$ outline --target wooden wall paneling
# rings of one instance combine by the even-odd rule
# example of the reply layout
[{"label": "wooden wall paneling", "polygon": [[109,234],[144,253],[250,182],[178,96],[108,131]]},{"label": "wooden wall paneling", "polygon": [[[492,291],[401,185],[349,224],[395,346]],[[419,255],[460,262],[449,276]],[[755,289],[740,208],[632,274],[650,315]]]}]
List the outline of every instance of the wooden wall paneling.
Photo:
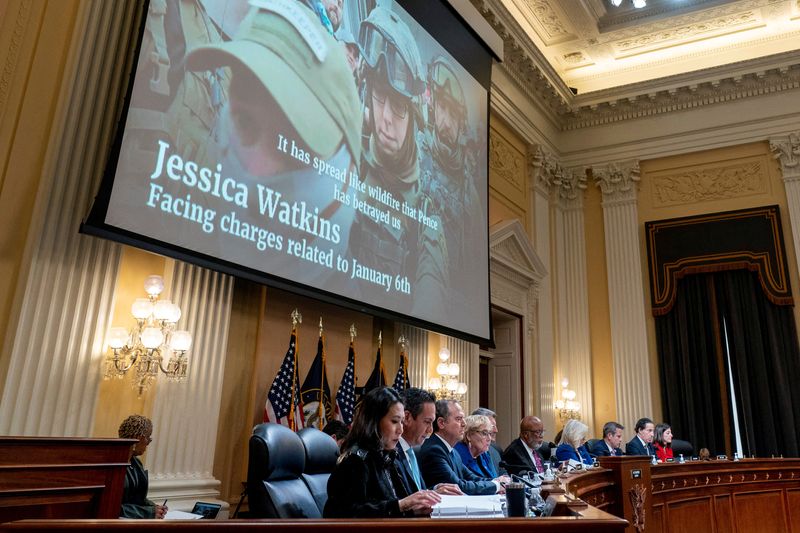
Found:
[{"label": "wooden wall paneling", "polygon": [[738,532],[742,533],[756,531],[773,532],[788,531],[787,518],[784,511],[782,490],[768,490],[734,494],[734,503],[733,508],[735,521]]},{"label": "wooden wall paneling", "polygon": [[732,500],[731,495],[727,494],[722,495],[717,495],[714,500],[714,510],[716,521],[716,529],[717,533],[724,533],[734,531]]},{"label": "wooden wall paneling", "polygon": [[800,533],[800,489],[789,489],[785,491],[786,501],[786,506],[788,514],[788,520],[791,527],[791,533]]},{"label": "wooden wall paneling", "polygon": [[665,522],[667,529],[670,533],[715,533],[714,520],[714,511],[713,500],[711,496],[700,498],[695,498],[680,500],[672,500],[664,506],[665,512]]}]

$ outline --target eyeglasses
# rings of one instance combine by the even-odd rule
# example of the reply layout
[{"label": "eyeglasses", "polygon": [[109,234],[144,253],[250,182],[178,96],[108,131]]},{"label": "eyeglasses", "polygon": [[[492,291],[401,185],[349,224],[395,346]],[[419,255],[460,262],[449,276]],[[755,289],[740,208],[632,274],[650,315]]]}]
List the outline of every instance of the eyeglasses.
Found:
[{"label": "eyeglasses", "polygon": [[398,102],[397,99],[392,97],[376,86],[372,91],[372,98],[374,102],[383,107],[388,103],[393,116],[398,119],[405,119],[408,113],[408,105],[403,102]]},{"label": "eyeglasses", "polygon": [[484,430],[482,431],[475,431],[475,433],[485,438],[490,438],[492,434],[488,431]]},{"label": "eyeglasses", "polygon": [[384,65],[389,83],[395,90],[408,97],[412,97],[422,93],[424,89],[424,82],[416,78],[411,68],[394,42],[388,38],[377,28],[371,24],[361,24],[359,35],[359,47],[362,56],[369,67],[377,69],[381,56],[385,57]]}]

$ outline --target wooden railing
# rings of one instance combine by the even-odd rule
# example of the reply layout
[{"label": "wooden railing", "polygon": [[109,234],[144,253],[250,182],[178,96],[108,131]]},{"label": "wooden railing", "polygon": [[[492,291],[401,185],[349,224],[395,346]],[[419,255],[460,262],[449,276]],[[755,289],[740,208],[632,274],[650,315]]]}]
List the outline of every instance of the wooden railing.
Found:
[{"label": "wooden railing", "polygon": [[677,531],[706,532],[739,532],[800,533],[800,459],[760,459],[695,461],[682,464],[674,463],[650,465],[646,457],[605,457],[600,460],[601,467],[566,477],[563,482],[567,495],[584,500],[591,505],[627,519],[630,524],[627,531],[638,533],[664,533]]},{"label": "wooden railing", "polygon": [[49,438],[41,437],[0,437],[0,522],[30,518],[114,518],[119,517],[125,473],[134,440],[124,439]]}]

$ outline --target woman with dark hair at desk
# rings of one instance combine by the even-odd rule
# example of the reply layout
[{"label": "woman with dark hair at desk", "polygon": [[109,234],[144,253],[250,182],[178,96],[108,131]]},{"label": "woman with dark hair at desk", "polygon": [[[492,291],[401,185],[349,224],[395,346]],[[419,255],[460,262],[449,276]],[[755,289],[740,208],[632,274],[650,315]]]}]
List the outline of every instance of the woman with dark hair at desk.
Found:
[{"label": "woman with dark hair at desk", "polygon": [[587,425],[577,420],[571,419],[566,423],[563,429],[561,440],[556,450],[556,458],[563,463],[572,460],[588,465],[593,465],[593,460],[585,446],[587,439],[589,429]]},{"label": "woman with dark hair at desk", "polygon": [[653,446],[654,446],[659,462],[666,462],[670,459],[673,459],[674,455],[672,448],[672,443],[673,437],[671,427],[670,425],[664,423],[656,425],[655,429]]},{"label": "woman with dark hair at desk", "polygon": [[131,415],[124,420],[119,427],[118,434],[120,438],[135,439],[139,441],[132,446],[132,453],[130,463],[127,468],[124,483],[121,513],[120,518],[164,518],[167,511],[167,506],[158,505],[147,498],[148,486],[148,475],[139,458],[146,450],[152,439],[153,424],[149,419],[141,415]]},{"label": "woman with dark hair at desk", "polygon": [[412,493],[397,468],[397,447],[402,431],[404,408],[399,396],[392,388],[382,387],[371,391],[365,395],[354,417],[350,432],[342,445],[342,454],[334,471],[328,481],[328,498],[322,515],[326,518],[346,518],[424,516],[430,514],[433,506],[441,500],[438,494],[427,489]]}]

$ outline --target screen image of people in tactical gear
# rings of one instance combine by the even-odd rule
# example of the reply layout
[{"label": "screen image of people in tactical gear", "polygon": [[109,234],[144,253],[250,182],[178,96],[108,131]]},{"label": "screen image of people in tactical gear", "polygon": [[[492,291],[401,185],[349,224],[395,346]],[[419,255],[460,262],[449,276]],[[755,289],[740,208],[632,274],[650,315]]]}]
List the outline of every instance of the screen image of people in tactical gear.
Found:
[{"label": "screen image of people in tactical gear", "polygon": [[489,338],[488,274],[487,171],[488,92],[393,0],[151,0],[105,223],[183,249],[482,338]]}]

